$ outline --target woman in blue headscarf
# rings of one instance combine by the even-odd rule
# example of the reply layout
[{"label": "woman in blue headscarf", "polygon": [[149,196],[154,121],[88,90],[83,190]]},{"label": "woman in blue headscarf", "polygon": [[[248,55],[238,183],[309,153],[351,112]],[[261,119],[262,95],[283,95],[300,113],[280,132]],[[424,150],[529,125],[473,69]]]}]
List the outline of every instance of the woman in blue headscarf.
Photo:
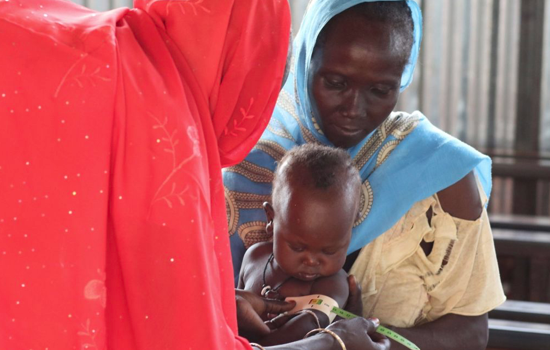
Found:
[{"label": "woman in blue headscarf", "polygon": [[395,327],[423,349],[476,348],[484,349],[487,337],[487,312],[504,301],[490,228],[485,208],[491,189],[490,158],[433,126],[420,112],[393,112],[400,93],[411,83],[422,36],[422,14],[415,1],[311,0],[294,43],[294,55],[290,76],[282,90],[272,119],[258,144],[244,161],[223,173],[235,276],[238,276],[244,251],[252,244],[270,239],[271,230],[267,230],[263,203],[270,200],[272,177],[278,160],[291,148],[304,143],[319,143],[346,149],[352,157],[363,181],[360,214],[355,224],[349,249],[351,270],[362,287],[365,317],[378,317],[382,323]]}]

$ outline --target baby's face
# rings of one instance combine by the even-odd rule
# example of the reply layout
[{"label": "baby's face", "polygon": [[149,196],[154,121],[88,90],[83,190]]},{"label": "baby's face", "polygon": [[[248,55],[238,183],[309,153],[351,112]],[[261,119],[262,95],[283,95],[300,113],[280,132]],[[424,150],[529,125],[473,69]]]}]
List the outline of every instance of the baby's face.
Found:
[{"label": "baby's face", "polygon": [[273,252],[278,265],[289,275],[300,280],[309,281],[325,276],[329,276],[338,272],[343,266],[350,241],[353,224],[357,211],[357,200],[354,195],[350,196],[343,196],[336,188],[324,191],[299,187],[286,191],[287,198],[276,202],[273,224],[274,235],[273,246]]}]

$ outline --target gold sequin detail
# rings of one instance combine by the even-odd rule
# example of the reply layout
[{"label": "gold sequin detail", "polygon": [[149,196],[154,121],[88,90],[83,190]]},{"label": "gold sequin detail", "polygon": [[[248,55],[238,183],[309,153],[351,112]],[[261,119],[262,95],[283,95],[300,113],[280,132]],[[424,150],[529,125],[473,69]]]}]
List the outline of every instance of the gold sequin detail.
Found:
[{"label": "gold sequin detail", "polygon": [[266,153],[276,160],[276,161],[280,161],[282,158],[286,153],[286,149],[277,143],[273,141],[267,140],[260,140],[256,145],[254,148],[262,151]]},{"label": "gold sequin detail", "polygon": [[280,121],[276,119],[272,119],[269,124],[267,128],[268,130],[274,134],[283,138],[285,138],[292,141],[295,141],[291,134],[287,131],[284,125]]},{"label": "gold sequin detail", "polygon": [[408,116],[403,122],[399,124],[397,128],[392,132],[392,136],[400,140],[402,140],[412,132],[418,124],[419,123],[419,119],[418,117]]},{"label": "gold sequin detail", "polygon": [[376,130],[374,134],[363,146],[354,158],[353,161],[357,169],[360,171],[363,167],[374,154],[379,147],[382,143],[383,139],[381,138],[381,134],[380,130]]},{"label": "gold sequin detail", "polygon": [[231,237],[237,230],[237,226],[239,218],[239,211],[237,207],[237,204],[232,192],[228,190],[228,189],[224,187],[225,198],[226,210],[226,214],[228,222],[228,232]]},{"label": "gold sequin detail", "polygon": [[254,221],[241,225],[238,229],[238,233],[244,244],[247,249],[252,245],[259,242],[265,242],[271,240],[272,236],[268,234],[265,228],[267,222],[258,221]]},{"label": "gold sequin detail", "polygon": [[263,203],[271,201],[271,195],[262,195],[240,192],[231,192],[233,198],[234,198],[237,208],[242,209],[263,209]]},{"label": "gold sequin detail", "polygon": [[379,152],[377,159],[376,166],[377,169],[381,164],[387,160],[393,150],[399,145],[400,141],[396,140],[392,140],[394,141],[390,141],[383,146]]},{"label": "gold sequin detail", "polygon": [[359,211],[358,217],[354,224],[354,228],[358,226],[365,220],[369,213],[372,207],[373,201],[373,197],[374,197],[372,188],[368,180],[365,180],[361,187],[362,194],[361,192]]},{"label": "gold sequin detail", "polygon": [[302,135],[307,143],[319,143],[313,134],[305,127],[303,125],[300,120],[296,110],[296,106],[290,94],[284,90],[280,93],[277,105],[287,112],[294,118],[300,129]]},{"label": "gold sequin detail", "polygon": [[404,114],[392,114],[379,126],[375,133],[363,146],[354,158],[354,165],[360,170],[372,157],[384,142],[388,135],[392,135],[400,141],[413,131],[419,121],[418,117],[414,115]]},{"label": "gold sequin detail", "polygon": [[324,135],[324,133],[320,126],[319,125],[312,111],[311,116],[311,118],[313,125],[317,132],[321,134],[322,135]]},{"label": "gold sequin detail", "polygon": [[[228,229],[230,236],[236,233],[239,220],[239,214],[241,209],[263,209],[263,202],[268,202],[272,199],[270,195],[262,195],[247,193],[231,191],[224,187],[225,193],[226,212],[228,221]],[[248,224],[243,224],[239,229],[244,226]]]},{"label": "gold sequin detail", "polygon": [[253,163],[249,162],[246,160],[235,166],[226,169],[226,171],[237,173],[245,177],[254,182],[261,183],[272,183],[274,176],[273,172],[267,168],[261,167]]}]

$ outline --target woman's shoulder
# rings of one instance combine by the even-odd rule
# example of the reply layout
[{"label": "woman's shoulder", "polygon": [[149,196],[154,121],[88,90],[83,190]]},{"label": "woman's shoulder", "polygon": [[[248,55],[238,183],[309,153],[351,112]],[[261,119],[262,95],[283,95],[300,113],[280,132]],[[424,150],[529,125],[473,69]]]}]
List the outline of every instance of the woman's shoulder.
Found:
[{"label": "woman's shoulder", "polygon": [[452,216],[460,219],[469,220],[477,220],[481,214],[483,207],[480,196],[479,190],[474,172],[472,171],[460,180],[452,185],[438,192],[437,194],[443,210]]}]

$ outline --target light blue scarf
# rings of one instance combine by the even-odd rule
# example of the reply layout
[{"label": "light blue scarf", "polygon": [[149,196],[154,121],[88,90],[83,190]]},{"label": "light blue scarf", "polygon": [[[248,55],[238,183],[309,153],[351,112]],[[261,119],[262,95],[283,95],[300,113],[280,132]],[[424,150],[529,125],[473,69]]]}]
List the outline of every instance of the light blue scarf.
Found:
[{"label": "light blue scarf", "polygon": [[[357,145],[348,150],[360,172],[363,183],[360,217],[354,226],[349,253],[358,250],[392,227],[414,204],[455,183],[474,170],[488,198],[491,190],[491,159],[433,126],[419,111],[409,114],[400,112],[391,114],[382,125]],[[313,117],[309,85],[311,57],[318,35],[331,18],[351,7],[370,0],[315,0],[310,3],[298,34],[294,42],[294,58],[291,73],[281,93],[272,119],[257,145],[241,164],[225,170],[223,178],[226,189],[226,200],[235,276],[238,277],[243,255],[247,247],[256,242],[270,239],[265,232],[265,215],[261,204],[270,199],[272,178],[277,162],[287,150],[298,145],[310,142],[332,145],[323,134],[320,121]],[[422,14],[416,2],[407,0],[414,23],[414,42],[410,58],[401,79],[401,91],[411,83],[419,51],[422,34]]]}]

